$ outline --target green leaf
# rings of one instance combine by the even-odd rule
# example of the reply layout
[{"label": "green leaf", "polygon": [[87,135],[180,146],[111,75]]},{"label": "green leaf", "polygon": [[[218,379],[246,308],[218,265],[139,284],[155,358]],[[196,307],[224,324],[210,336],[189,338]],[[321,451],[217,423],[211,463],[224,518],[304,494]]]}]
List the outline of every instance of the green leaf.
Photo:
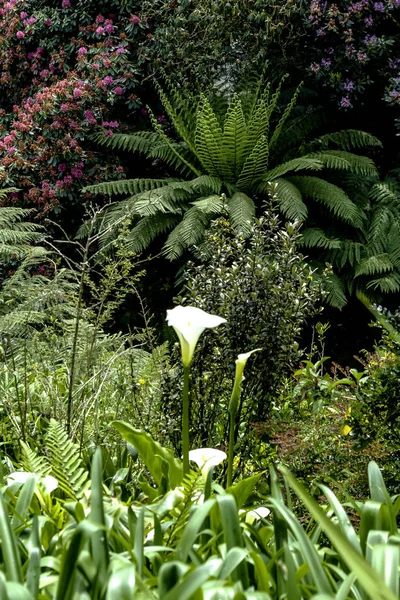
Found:
[{"label": "green leaf", "polygon": [[131,600],[134,598],[135,586],[135,570],[133,565],[130,565],[113,572],[107,584],[107,589],[106,600]]},{"label": "green leaf", "polygon": [[163,447],[151,437],[148,433],[143,430],[136,429],[127,423],[120,421],[115,421],[110,424],[118,430],[122,437],[136,448],[141,458],[150,472],[157,485],[161,487],[164,478],[162,465],[162,461],[166,462],[168,466],[168,475],[170,490],[180,485],[183,480],[183,467],[182,462],[174,457],[171,451]]},{"label": "green leaf", "polygon": [[7,580],[22,583],[22,579],[20,557],[17,547],[17,540],[13,532],[10,522],[3,494],[0,490],[0,541],[4,566],[4,570]]},{"label": "green leaf", "polygon": [[236,484],[226,489],[226,492],[233,495],[235,499],[236,503],[238,509],[242,508],[253,491],[258,482],[262,475],[262,472],[257,474],[243,479]]},{"label": "green leaf", "polygon": [[300,482],[295,479],[288,469],[281,465],[279,469],[287,480],[290,486],[302,501],[318,524],[320,525],[341,557],[342,561],[353,571],[368,594],[375,600],[396,600],[396,597],[379,576],[358,553],[338,528],[332,522],[327,516],[323,510],[311,496]]}]

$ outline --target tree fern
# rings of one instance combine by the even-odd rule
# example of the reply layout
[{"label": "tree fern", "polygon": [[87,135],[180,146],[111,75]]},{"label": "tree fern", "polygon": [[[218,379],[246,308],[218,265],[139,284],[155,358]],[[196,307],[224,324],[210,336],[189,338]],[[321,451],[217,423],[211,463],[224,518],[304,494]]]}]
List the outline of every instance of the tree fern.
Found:
[{"label": "tree fern", "polygon": [[[12,259],[21,259],[28,254],[30,245],[42,241],[44,236],[42,227],[24,220],[31,214],[32,210],[13,207],[0,207],[0,259],[4,261],[8,261]],[[5,194],[8,190],[0,190],[0,192],[4,192],[0,196]]]},{"label": "tree fern", "polygon": [[35,451],[30,448],[27,444],[22,441],[21,444],[21,454],[20,461],[21,465],[25,471],[39,475],[44,477],[51,474],[51,466],[48,461],[45,457],[41,456]]},{"label": "tree fern", "polygon": [[[263,197],[274,190],[284,216],[302,221],[307,220],[309,199],[327,208],[332,217],[358,227],[363,219],[363,208],[352,201],[344,189],[331,180],[335,171],[375,177],[376,171],[371,159],[351,153],[351,149],[380,144],[373,136],[354,130],[329,134],[310,141],[304,138],[304,131],[310,132],[314,115],[303,110],[301,116],[293,116],[300,93],[299,87],[282,102],[283,78],[273,93],[261,77],[255,89],[229,94],[222,98],[217,93],[196,97],[189,96],[164,76],[163,81],[156,84],[161,100],[180,141],[169,137],[150,111],[150,119],[154,131],[108,136],[97,134],[93,139],[113,149],[143,153],[146,157],[166,162],[173,178],[177,171],[187,179],[145,180],[141,183],[137,180],[100,184],[84,190],[111,196],[126,194],[127,198],[111,205],[105,216],[99,221],[102,243],[112,249],[112,241],[124,223],[130,220],[135,232],[130,241],[134,247],[143,249],[159,235],[169,234],[163,250],[169,258],[177,258],[188,248],[199,243],[212,215],[224,210],[225,202],[205,199],[223,195],[227,198],[228,216],[236,228],[248,229],[246,223],[256,214]],[[250,198],[254,195],[258,199],[253,208]],[[310,172],[319,172],[319,177],[308,176]]]}]

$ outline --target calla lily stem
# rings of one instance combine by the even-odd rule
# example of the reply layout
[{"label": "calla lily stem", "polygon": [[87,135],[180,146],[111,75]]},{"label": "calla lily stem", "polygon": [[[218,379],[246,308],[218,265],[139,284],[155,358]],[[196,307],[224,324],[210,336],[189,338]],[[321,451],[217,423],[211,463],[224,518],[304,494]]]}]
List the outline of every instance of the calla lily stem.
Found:
[{"label": "calla lily stem", "polygon": [[184,366],[184,375],[183,398],[182,423],[182,443],[183,465],[183,469],[184,475],[188,474],[190,469],[189,464],[189,444],[190,446],[189,437],[189,388],[190,366]]},{"label": "calla lily stem", "polygon": [[241,384],[243,373],[243,368],[237,368],[234,385],[228,410],[230,418],[229,423],[229,435],[228,458],[227,483],[227,487],[232,486],[233,475],[233,471],[234,449],[236,441],[235,430],[235,426],[237,411],[241,390]]}]

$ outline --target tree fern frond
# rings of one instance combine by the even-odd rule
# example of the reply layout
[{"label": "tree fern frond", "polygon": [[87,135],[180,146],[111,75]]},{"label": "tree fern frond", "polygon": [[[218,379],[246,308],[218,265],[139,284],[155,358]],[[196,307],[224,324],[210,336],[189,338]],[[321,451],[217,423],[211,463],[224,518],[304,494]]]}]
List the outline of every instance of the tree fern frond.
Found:
[{"label": "tree fern frond", "polygon": [[270,103],[269,101],[267,113],[268,121],[270,120],[272,114],[276,108],[281,94],[281,89],[284,82],[288,77],[288,74],[284,74],[286,75],[283,75],[275,91],[271,98]]},{"label": "tree fern frond", "polygon": [[273,148],[279,137],[283,128],[293,109],[297,101],[302,85],[301,83],[295,91],[292,98],[285,109],[283,114],[274,130],[269,142],[270,148]]},{"label": "tree fern frond", "polygon": [[391,293],[400,291],[400,276],[396,273],[392,273],[389,275],[383,276],[379,278],[369,281],[366,286],[368,290],[369,289],[378,290],[382,293]]},{"label": "tree fern frond", "polygon": [[127,180],[104,182],[84,187],[82,193],[90,192],[96,194],[102,194],[111,196],[116,195],[134,195],[136,194],[154,190],[165,186],[172,182],[179,180],[174,179],[127,179]]},{"label": "tree fern frond", "polygon": [[326,234],[322,229],[314,227],[315,228],[309,228],[302,231],[301,241],[302,245],[309,248],[314,247],[326,249],[337,249],[341,248],[342,243],[340,239],[336,238],[329,238]]},{"label": "tree fern frond", "polygon": [[361,261],[357,266],[355,270],[355,277],[363,275],[374,275],[387,272],[393,270],[393,265],[387,253],[383,253],[383,254],[371,256]]},{"label": "tree fern frond", "polygon": [[373,176],[377,174],[376,166],[370,158],[339,150],[326,150],[324,151],[306,155],[304,158],[311,157],[309,158],[314,158],[322,162],[326,168],[341,170],[349,170],[353,173],[369,176]]},{"label": "tree fern frond", "polygon": [[320,149],[326,149],[330,146],[334,146],[340,149],[350,150],[355,148],[374,147],[382,147],[382,144],[379,139],[372,135],[363,131],[349,129],[324,135],[316,139],[315,142]]},{"label": "tree fern frond", "polygon": [[246,160],[236,185],[239,189],[244,191],[254,188],[259,180],[263,175],[268,165],[269,151],[269,146],[267,136],[262,136],[259,140]]},{"label": "tree fern frond", "polygon": [[164,234],[170,230],[180,222],[181,216],[172,214],[166,215],[159,214],[141,218],[127,236],[125,244],[127,249],[137,253],[139,253],[147,248],[159,235]]},{"label": "tree fern frond", "polygon": [[205,198],[199,199],[191,203],[195,207],[205,214],[213,215],[220,214],[224,209],[225,204],[223,198],[219,195],[212,195]]},{"label": "tree fern frond", "polygon": [[247,128],[245,118],[243,112],[241,101],[237,95],[234,95],[232,102],[230,104],[225,117],[222,141],[222,150],[225,154],[227,158],[227,163],[229,168],[232,173],[232,182],[235,182],[238,178],[243,165],[246,148],[247,134]]},{"label": "tree fern frond", "polygon": [[187,210],[182,220],[174,229],[170,234],[163,248],[166,255],[170,260],[176,259],[188,248],[199,243],[203,238],[205,229],[209,221],[209,218],[202,211],[195,207],[193,207]]},{"label": "tree fern frond", "polygon": [[236,192],[229,200],[227,206],[230,220],[235,231],[247,234],[250,230],[255,214],[255,208],[254,201],[247,195],[241,192]]},{"label": "tree fern frond", "polygon": [[322,179],[311,176],[295,176],[288,179],[300,190],[300,192],[304,195],[309,197],[325,205],[337,216],[346,221],[356,226],[360,224],[361,220],[359,209],[351,200],[342,189]]},{"label": "tree fern frond", "polygon": [[164,75],[164,81],[166,82],[168,89],[168,94],[164,92],[162,86],[155,79],[155,85],[162,103],[167,113],[170,118],[175,129],[184,141],[192,153],[195,154],[195,146],[194,133],[190,126],[193,121],[193,112],[190,111],[189,100],[190,96],[183,97],[165,74]]},{"label": "tree fern frond", "polygon": [[283,178],[281,178],[271,183],[263,184],[262,189],[266,191],[270,194],[275,197],[283,214],[288,218],[292,220],[298,220],[303,221],[306,219],[308,212],[307,207],[303,201],[302,196],[298,188],[289,181]]},{"label": "tree fern frond", "polygon": [[325,300],[329,305],[339,309],[341,309],[346,305],[347,301],[345,290],[342,280],[333,272],[325,276],[323,280],[323,287],[327,294]]},{"label": "tree fern frond", "polygon": [[285,175],[290,172],[296,172],[302,170],[307,170],[318,171],[324,168],[323,162],[316,158],[310,157],[299,157],[283,163],[272,169],[264,173],[262,180],[264,182],[270,182]]},{"label": "tree fern frond", "polygon": [[197,111],[195,141],[196,139],[196,153],[202,165],[209,175],[229,181],[233,178],[233,173],[226,161],[226,156],[223,151],[222,143],[223,137],[223,133],[210,103],[206,97],[202,95]]},{"label": "tree fern frond", "polygon": [[111,136],[107,136],[103,130],[90,136],[89,139],[98,144],[108,148],[120,150],[133,153],[138,152],[146,156],[150,156],[154,146],[158,145],[162,140],[158,132],[159,131],[144,131],[126,134],[124,133],[115,133]]},{"label": "tree fern frond", "polygon": [[186,158],[180,150],[179,146],[172,141],[165,133],[162,127],[155,117],[151,110],[149,108],[149,113],[153,127],[158,134],[164,143],[169,149],[176,157],[176,165],[179,166],[180,165],[184,168],[186,168],[193,172],[195,175],[200,176],[201,172]]},{"label": "tree fern frond", "polygon": [[88,480],[88,472],[82,465],[80,455],[79,446],[71,441],[60,423],[51,418],[46,437],[46,444],[48,448],[49,462],[54,476],[58,481],[60,489],[65,493],[68,498],[75,500],[79,500],[82,496]]},{"label": "tree fern frond", "polygon": [[374,183],[369,192],[369,197],[374,203],[383,204],[389,204],[393,203],[396,205],[398,205],[400,201],[400,186],[395,182],[385,181]]},{"label": "tree fern frond", "polygon": [[203,175],[188,182],[188,184],[193,191],[200,193],[207,193],[212,192],[216,194],[220,194],[223,186],[222,180],[216,177],[212,177],[207,175]]}]

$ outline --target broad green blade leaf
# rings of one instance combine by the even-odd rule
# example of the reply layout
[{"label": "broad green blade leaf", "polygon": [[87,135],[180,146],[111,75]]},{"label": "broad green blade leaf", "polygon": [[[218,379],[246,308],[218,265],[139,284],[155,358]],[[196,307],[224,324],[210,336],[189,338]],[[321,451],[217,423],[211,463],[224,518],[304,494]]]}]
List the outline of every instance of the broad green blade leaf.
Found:
[{"label": "broad green blade leaf", "polygon": [[135,586],[135,570],[133,565],[129,565],[112,573],[107,586],[106,600],[131,600],[134,598]]},{"label": "broad green blade leaf", "polygon": [[210,558],[206,563],[196,568],[187,575],[160,600],[190,600],[198,589],[211,577],[215,577],[221,565],[221,560],[216,558]]},{"label": "broad green blade leaf", "polygon": [[[228,551],[234,548],[242,548],[244,545],[241,527],[238,516],[238,512],[235,500],[233,496],[229,494],[218,495],[217,500],[220,512],[224,533],[225,543]],[[241,581],[244,589],[249,588],[249,581],[248,568],[246,562],[241,562],[232,575],[232,579],[235,581]]]},{"label": "broad green blade leaf", "polygon": [[389,514],[391,526],[391,534],[395,535],[398,533],[396,520],[396,516],[390,496],[387,490],[380,470],[377,464],[373,461],[371,461],[368,466],[368,476],[371,499],[384,504],[387,506]]},{"label": "broad green blade leaf", "polygon": [[91,550],[93,561],[97,571],[96,585],[96,589],[102,589],[106,580],[106,573],[109,563],[107,539],[105,529],[106,525],[105,522],[103,500],[103,482],[102,477],[103,465],[101,448],[97,448],[92,460],[91,481],[91,488],[90,511],[89,520],[93,523],[103,527],[91,537]]},{"label": "broad green blade leaf", "polygon": [[26,586],[33,598],[37,598],[39,587],[40,575],[41,567],[40,563],[41,559],[41,553],[39,531],[39,523],[38,516],[34,514],[32,524],[32,530],[28,545],[29,553],[29,560],[26,578]]},{"label": "broad green blade leaf", "polygon": [[143,430],[136,429],[127,423],[120,421],[115,421],[110,424],[117,429],[124,439],[133,445],[137,450],[141,458],[150,472],[157,485],[161,487],[164,479],[164,475],[162,471],[162,460],[168,464],[168,471],[170,490],[181,485],[183,478],[183,467],[182,462],[174,457],[171,451],[163,447],[151,437],[148,433]]},{"label": "broad green blade leaf", "polygon": [[3,494],[0,490],[0,541],[4,565],[5,576],[8,581],[12,581],[22,583],[22,579],[20,557],[17,547],[17,541],[12,530]]},{"label": "broad green blade leaf", "polygon": [[358,553],[354,548],[327,516],[323,510],[309,494],[301,483],[295,479],[288,469],[283,466],[278,467],[289,483],[289,484],[310,512],[313,517],[321,526],[336,550],[340,555],[342,559],[354,573],[368,594],[375,600],[396,600],[396,597],[379,576]]},{"label": "broad green blade leaf", "polygon": [[138,574],[141,578],[143,576],[144,554],[144,525],[145,507],[142,507],[139,512],[139,514],[136,522],[134,542],[134,552],[137,563],[137,568]]},{"label": "broad green blade leaf", "polygon": [[357,535],[351,523],[349,518],[342,505],[337,498],[333,492],[326,486],[321,484],[320,487],[327,499],[335,513],[338,520],[338,524],[343,534],[353,546],[361,556],[362,554],[361,546]]},{"label": "broad green blade leaf", "polygon": [[221,569],[218,575],[218,579],[225,580],[229,578],[231,574],[246,558],[248,554],[246,550],[239,548],[234,547],[229,550],[224,559],[222,564]]},{"label": "broad green blade leaf", "polygon": [[36,480],[33,474],[27,480],[22,487],[19,494],[18,500],[15,507],[15,512],[13,516],[11,524],[14,531],[19,525],[24,523],[27,518],[29,509],[35,489],[36,485]]},{"label": "broad green blade leaf", "polygon": [[186,560],[198,536],[205,519],[209,514],[212,508],[216,503],[216,498],[210,498],[202,505],[196,508],[192,515],[191,515],[176,549],[176,558],[184,563]]},{"label": "broad green blade leaf", "polygon": [[242,508],[253,491],[256,485],[261,477],[262,473],[260,473],[253,476],[244,479],[240,481],[236,484],[231,486],[232,487],[227,488],[226,492],[234,496],[236,503],[238,509]]},{"label": "broad green blade leaf", "polygon": [[386,505],[372,500],[367,500],[362,507],[359,533],[360,543],[365,554],[368,535],[373,530],[390,532],[391,526],[391,522],[388,509]]},{"label": "broad green blade leaf", "polygon": [[400,558],[400,547],[391,545],[390,544],[384,545],[380,544],[373,547],[372,552],[372,559],[371,564],[372,566],[396,597],[399,598],[399,580]]},{"label": "broad green blade leaf", "polygon": [[159,573],[158,582],[158,591],[160,600],[163,600],[169,591],[177,585],[179,581],[187,571],[189,568],[188,566],[180,562],[176,561],[172,561],[163,564],[160,569]]}]

